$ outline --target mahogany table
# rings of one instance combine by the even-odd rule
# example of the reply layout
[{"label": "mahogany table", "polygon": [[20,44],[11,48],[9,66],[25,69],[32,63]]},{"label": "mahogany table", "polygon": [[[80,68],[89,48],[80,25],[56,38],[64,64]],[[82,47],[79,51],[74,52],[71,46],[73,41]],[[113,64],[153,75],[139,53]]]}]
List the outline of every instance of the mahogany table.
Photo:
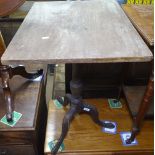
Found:
[{"label": "mahogany table", "polygon": [[2,63],[7,64],[22,64],[26,66],[32,64],[37,64],[70,63],[74,64],[72,80],[70,83],[71,93],[73,94],[66,94],[65,101],[60,101],[64,106],[70,103],[70,109],[65,116],[62,125],[62,132],[60,138],[51,153],[56,154],[68,131],[70,122],[74,117],[75,114],[82,112],[88,113],[92,117],[93,121],[99,125],[113,128],[113,124],[103,122],[99,120],[99,115],[97,109],[93,106],[88,105],[90,104],[83,103],[81,93],[82,95],[82,82],[79,80],[80,78],[76,71],[81,68],[76,64],[83,63],[104,63],[125,62],[123,63],[132,62],[146,62],[151,61],[153,57],[151,52],[137,32],[119,5],[115,0],[108,1],[106,0],[95,0],[91,1],[88,1],[40,2],[34,4],[21,26],[2,57]]},{"label": "mahogany table", "polygon": [[[3,90],[4,101],[6,106],[6,117],[8,122],[13,120],[13,111],[14,107],[13,103],[13,99],[10,87],[10,79],[17,75],[23,76],[25,78],[29,79],[33,79],[43,74],[43,70],[39,70],[38,72],[34,73],[27,73],[24,66],[18,66],[2,65],[0,60],[0,74],[1,86]],[[0,32],[0,59],[6,48],[2,35],[0,30]],[[19,82],[20,84],[20,81]]]}]

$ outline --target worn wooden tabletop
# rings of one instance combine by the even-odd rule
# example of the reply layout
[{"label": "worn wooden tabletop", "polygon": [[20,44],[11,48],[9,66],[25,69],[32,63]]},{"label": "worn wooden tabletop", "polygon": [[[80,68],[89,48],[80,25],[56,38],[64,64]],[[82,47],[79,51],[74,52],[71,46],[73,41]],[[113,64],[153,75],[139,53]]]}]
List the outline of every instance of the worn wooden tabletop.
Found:
[{"label": "worn wooden tabletop", "polygon": [[150,46],[153,46],[154,44],[154,6],[152,5],[122,5],[122,7],[125,12],[132,22],[134,26],[135,26],[138,31],[143,37]]},{"label": "worn wooden tabletop", "polygon": [[118,3],[114,0],[106,1],[108,0],[94,0],[92,1],[68,1],[46,2],[39,2],[35,3],[30,11],[10,44],[2,57],[2,62],[5,64],[9,64],[54,63],[94,63],[117,62],[131,62],[150,61],[152,58],[152,54],[131,23]]}]

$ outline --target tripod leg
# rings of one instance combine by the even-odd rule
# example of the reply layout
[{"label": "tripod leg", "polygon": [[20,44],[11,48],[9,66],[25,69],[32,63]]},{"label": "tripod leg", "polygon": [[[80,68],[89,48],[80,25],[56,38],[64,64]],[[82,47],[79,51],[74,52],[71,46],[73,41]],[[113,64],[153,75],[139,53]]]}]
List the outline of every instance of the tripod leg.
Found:
[{"label": "tripod leg", "polygon": [[9,73],[9,69],[6,65],[6,69],[5,67],[5,66],[1,68],[1,72],[0,73],[1,73],[2,83],[3,90],[5,102],[6,104],[6,117],[8,122],[12,121],[13,117],[12,114],[13,110],[13,106],[11,105],[13,105],[13,101],[9,85],[9,80],[10,78]]},{"label": "tripod leg", "polygon": [[132,130],[130,138],[126,140],[126,144],[130,144],[134,141],[136,136],[139,132],[140,130],[138,124],[136,122],[136,118],[134,118],[134,121]]},{"label": "tripod leg", "polygon": [[83,111],[88,113],[88,115],[89,113],[91,117],[94,122],[99,125],[103,127],[110,128],[114,128],[114,125],[111,123],[105,123],[100,120],[99,119],[99,115],[97,110],[96,107],[85,103],[83,104],[84,106]]},{"label": "tripod leg", "polygon": [[3,91],[6,105],[6,118],[8,122],[11,122],[13,119],[13,113],[12,115],[13,111],[13,107],[11,106],[13,106],[11,92],[9,87],[7,88],[3,88]]},{"label": "tripod leg", "polygon": [[66,94],[64,98],[64,100],[59,96],[55,98],[59,101],[59,102],[61,105],[66,106],[70,103],[71,103],[72,95],[70,94]]},{"label": "tripod leg", "polygon": [[17,75],[19,75],[25,78],[30,79],[34,79],[38,77],[43,74],[43,70],[42,69],[37,71],[36,73],[27,73],[24,66],[18,66],[14,68],[11,68],[11,70],[12,76]]},{"label": "tripod leg", "polygon": [[127,145],[128,144],[132,144],[130,143],[133,142],[140,129],[141,124],[148,109],[150,105],[152,97],[153,97],[154,93],[154,73],[153,70],[149,80],[147,87],[147,88],[143,97],[143,99],[140,106],[137,116],[135,117],[132,131],[131,136],[130,138],[126,140]]},{"label": "tripod leg", "polygon": [[124,80],[127,72],[128,70],[128,63],[126,64],[127,63],[123,63],[122,66],[121,75],[120,80],[119,84],[120,83],[118,91],[118,95],[115,101],[115,102],[119,102],[121,97],[122,89],[124,84]]},{"label": "tripod leg", "polygon": [[74,116],[78,111],[78,107],[76,106],[71,106],[69,111],[68,111],[64,117],[62,126],[62,130],[61,135],[58,141],[52,150],[52,154],[55,155],[56,155],[62,143],[68,132],[70,123],[71,121],[74,117]]}]

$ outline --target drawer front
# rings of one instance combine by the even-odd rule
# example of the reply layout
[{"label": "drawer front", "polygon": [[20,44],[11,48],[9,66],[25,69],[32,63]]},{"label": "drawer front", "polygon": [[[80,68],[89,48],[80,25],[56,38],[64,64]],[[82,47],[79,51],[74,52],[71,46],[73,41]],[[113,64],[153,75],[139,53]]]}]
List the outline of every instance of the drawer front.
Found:
[{"label": "drawer front", "polygon": [[23,145],[26,144],[30,144],[34,138],[35,136],[35,132],[31,131],[11,131],[7,130],[9,131],[4,131],[4,132],[0,130],[0,138],[1,136],[0,141],[0,146],[2,145],[9,144],[7,145],[11,144],[10,145],[20,144],[18,145],[23,144]]},{"label": "drawer front", "polygon": [[35,155],[35,152],[32,145],[27,146],[29,145],[9,145],[7,146],[0,146],[0,155]]}]

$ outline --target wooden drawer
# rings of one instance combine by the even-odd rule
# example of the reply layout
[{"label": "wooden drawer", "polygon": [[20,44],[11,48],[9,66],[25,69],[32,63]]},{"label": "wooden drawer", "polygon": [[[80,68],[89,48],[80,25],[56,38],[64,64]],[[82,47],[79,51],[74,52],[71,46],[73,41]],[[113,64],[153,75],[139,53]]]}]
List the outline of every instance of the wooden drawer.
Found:
[{"label": "wooden drawer", "polygon": [[6,146],[0,146],[0,155],[35,155],[34,149],[32,145],[10,145]]},{"label": "wooden drawer", "polygon": [[17,129],[17,132],[14,128],[15,131],[1,131],[0,129],[0,137],[3,137],[1,138],[0,139],[0,144],[3,145],[13,145],[17,144],[19,145],[30,144],[30,143],[35,137],[35,131],[26,131],[26,128],[23,128],[23,131],[18,131]]}]

